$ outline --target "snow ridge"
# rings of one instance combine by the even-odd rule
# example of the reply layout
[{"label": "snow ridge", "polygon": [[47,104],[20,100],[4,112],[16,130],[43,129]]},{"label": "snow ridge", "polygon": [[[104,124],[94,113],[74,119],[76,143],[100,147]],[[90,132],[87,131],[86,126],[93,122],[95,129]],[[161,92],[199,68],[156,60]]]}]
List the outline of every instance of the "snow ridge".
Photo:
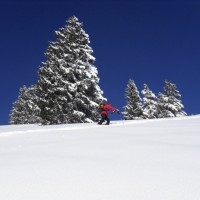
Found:
[{"label": "snow ridge", "polygon": [[97,125],[93,123],[56,125],[47,126],[35,125],[18,125],[0,126],[0,200],[41,200],[45,199],[52,200],[104,200],[174,200],[199,200],[200,194],[200,161],[199,157],[200,153],[200,115],[196,116],[176,118],[144,120],[122,121],[112,121],[111,126]]}]

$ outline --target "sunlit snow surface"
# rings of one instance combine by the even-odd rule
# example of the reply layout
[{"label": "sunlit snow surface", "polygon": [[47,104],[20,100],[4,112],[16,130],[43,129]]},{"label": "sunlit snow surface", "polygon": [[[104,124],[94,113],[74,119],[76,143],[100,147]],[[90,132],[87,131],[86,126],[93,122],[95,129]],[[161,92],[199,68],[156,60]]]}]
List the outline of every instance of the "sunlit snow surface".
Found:
[{"label": "sunlit snow surface", "polygon": [[110,126],[100,126],[93,123],[87,124],[79,124],[50,126],[30,125],[24,125],[0,126],[0,200],[200,200],[200,115],[188,117],[167,119],[128,121],[113,121]]}]

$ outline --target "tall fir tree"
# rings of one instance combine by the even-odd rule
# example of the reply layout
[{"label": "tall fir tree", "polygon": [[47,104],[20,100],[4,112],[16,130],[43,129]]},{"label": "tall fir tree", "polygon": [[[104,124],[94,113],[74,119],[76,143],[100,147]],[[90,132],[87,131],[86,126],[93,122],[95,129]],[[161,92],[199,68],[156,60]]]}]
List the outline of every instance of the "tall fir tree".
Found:
[{"label": "tall fir tree", "polygon": [[157,98],[155,94],[150,90],[147,84],[144,84],[144,88],[141,92],[143,95],[143,114],[145,118],[150,119],[158,118],[158,109],[157,111],[158,107]]},{"label": "tall fir tree", "polygon": [[40,110],[37,104],[38,98],[36,92],[36,87],[34,86],[32,86],[28,88],[25,86],[24,86],[20,89],[19,93],[18,98],[13,104],[13,107],[10,114],[9,123],[12,124],[32,124],[39,123],[41,122],[41,118],[39,117],[40,113]]},{"label": "tall fir tree", "polygon": [[75,123],[82,123],[96,121],[98,117],[97,109],[99,100],[106,99],[102,96],[103,92],[98,85],[99,81],[97,68],[93,64],[95,59],[92,55],[93,51],[89,44],[89,37],[82,28],[82,25],[74,15],[68,19],[64,28],[60,28],[56,33],[56,42],[51,42],[45,54],[47,58],[46,62],[43,62],[38,72],[39,76],[37,84],[39,99],[39,106],[41,110],[42,124],[52,124]]},{"label": "tall fir tree", "polygon": [[177,117],[186,116],[187,114],[183,109],[184,107],[181,101],[181,96],[177,88],[176,84],[169,82],[171,81],[166,80],[165,83],[164,90],[165,94],[159,93],[159,101],[158,105],[159,111],[159,117]]},{"label": "tall fir tree", "polygon": [[127,104],[124,108],[124,113],[123,111],[124,117],[124,119],[127,120],[143,119],[144,118],[143,115],[142,105],[142,101],[139,95],[139,92],[133,80],[131,79],[130,78],[125,92],[125,96],[127,100]]}]

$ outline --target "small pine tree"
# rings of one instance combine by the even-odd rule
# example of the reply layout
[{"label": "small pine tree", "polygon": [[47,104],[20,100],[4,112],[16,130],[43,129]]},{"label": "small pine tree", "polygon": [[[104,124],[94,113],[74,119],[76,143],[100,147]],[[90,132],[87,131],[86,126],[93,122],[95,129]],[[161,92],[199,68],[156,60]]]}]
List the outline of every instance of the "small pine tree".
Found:
[{"label": "small pine tree", "polygon": [[14,102],[13,105],[10,116],[9,121],[10,124],[32,124],[39,123],[41,122],[41,118],[39,116],[40,110],[37,104],[38,99],[36,94],[36,90],[35,86],[32,86],[28,88],[25,86],[24,86],[21,88],[20,89],[17,101]]},{"label": "small pine tree", "polygon": [[173,113],[169,110],[169,104],[168,102],[169,98],[164,94],[160,92],[159,91],[158,98],[158,118],[162,118],[175,117]]},{"label": "small pine tree", "polygon": [[51,42],[45,54],[47,57],[47,61],[43,63],[39,70],[39,79],[37,83],[38,93],[40,98],[39,105],[41,112],[41,117],[43,121],[43,124],[53,124],[76,123],[80,123],[96,121],[99,117],[97,111],[98,105],[97,103],[104,98],[102,95],[103,93],[98,84],[99,81],[97,68],[93,64],[95,59],[92,55],[93,51],[89,44],[89,37],[82,28],[82,25],[75,16],[71,16],[67,22],[66,26],[56,31],[56,42]]},{"label": "small pine tree", "polygon": [[155,94],[150,90],[147,84],[144,84],[144,88],[141,93],[143,94],[143,114],[145,118],[149,119],[153,119],[158,117],[158,113],[157,106],[158,108],[157,98]]},{"label": "small pine tree", "polygon": [[133,80],[129,79],[125,93],[125,96],[127,100],[127,104],[124,108],[124,112],[123,113],[124,115],[124,119],[128,120],[141,119],[143,118],[142,102],[140,96],[139,97],[139,92]]},{"label": "small pine tree", "polygon": [[184,106],[183,105],[181,102],[181,96],[175,84],[170,82],[166,80],[164,90],[165,94],[159,93],[159,101],[158,105],[159,109],[159,117],[179,117],[188,115],[183,110]]}]

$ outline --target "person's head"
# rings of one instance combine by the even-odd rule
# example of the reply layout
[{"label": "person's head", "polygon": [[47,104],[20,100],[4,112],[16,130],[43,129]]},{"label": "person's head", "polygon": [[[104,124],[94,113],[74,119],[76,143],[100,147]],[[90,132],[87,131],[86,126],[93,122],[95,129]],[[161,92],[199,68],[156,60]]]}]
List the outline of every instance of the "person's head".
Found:
[{"label": "person's head", "polygon": [[103,102],[100,102],[99,104],[99,108],[103,108],[104,105]]}]

